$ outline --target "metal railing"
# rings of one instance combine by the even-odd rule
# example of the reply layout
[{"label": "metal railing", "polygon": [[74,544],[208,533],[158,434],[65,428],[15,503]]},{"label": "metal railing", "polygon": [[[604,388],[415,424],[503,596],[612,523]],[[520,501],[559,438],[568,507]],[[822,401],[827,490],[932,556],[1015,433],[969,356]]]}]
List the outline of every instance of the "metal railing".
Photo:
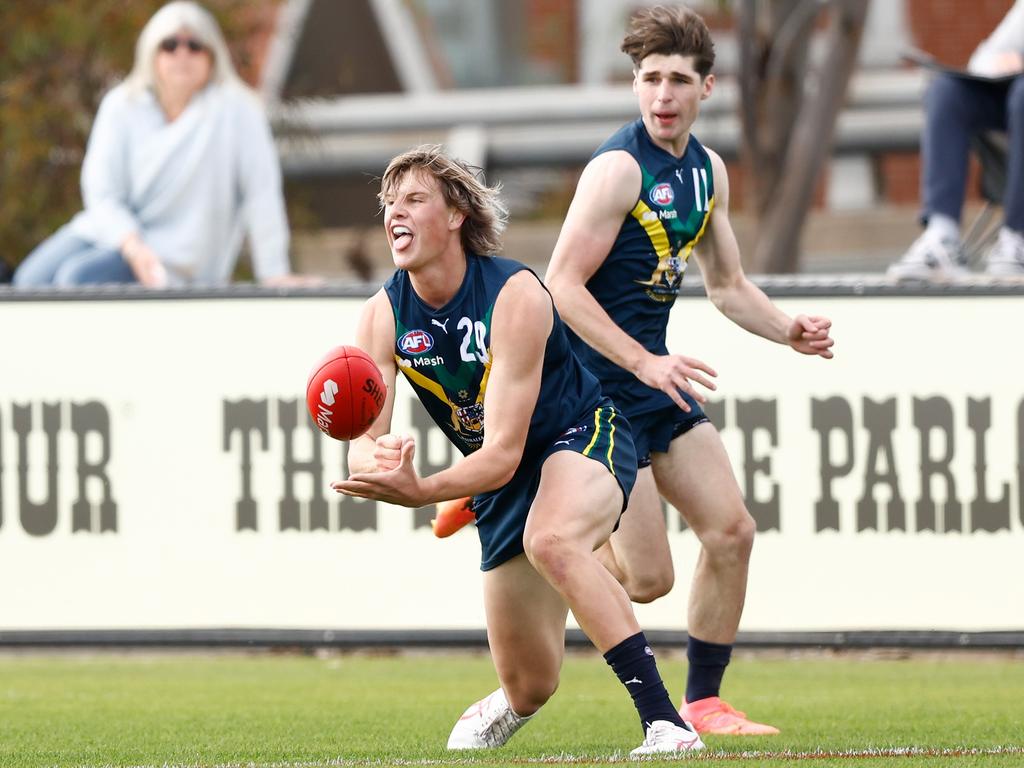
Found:
[{"label": "metal railing", "polygon": [[[273,117],[285,174],[293,176],[344,175],[379,173],[390,158],[415,144],[429,141],[449,144],[456,153],[481,166],[571,165],[585,163],[597,146],[614,130],[637,115],[636,99],[629,85],[571,86],[469,90],[411,94],[364,95],[283,105]],[[838,118],[833,150],[839,154],[917,149],[923,117],[920,105],[926,78],[920,70],[901,70],[859,72],[852,80],[847,105]],[[736,156],[740,145],[739,94],[735,81],[721,80],[705,105],[693,131],[702,141],[727,157]]]}]

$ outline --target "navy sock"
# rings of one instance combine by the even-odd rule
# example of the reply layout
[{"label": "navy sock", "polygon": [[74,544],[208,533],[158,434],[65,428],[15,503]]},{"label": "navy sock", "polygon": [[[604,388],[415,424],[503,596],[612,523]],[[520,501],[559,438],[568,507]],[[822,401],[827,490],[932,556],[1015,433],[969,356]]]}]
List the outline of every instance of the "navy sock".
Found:
[{"label": "navy sock", "polygon": [[657,720],[664,720],[686,727],[672,703],[658,671],[653,652],[647,642],[642,631],[626,639],[604,654],[604,658],[631,695],[645,731],[650,724]]},{"label": "navy sock", "polygon": [[686,693],[686,702],[692,702],[706,698],[719,696],[722,678],[731,656],[732,645],[707,642],[690,636],[687,644],[688,670]]}]

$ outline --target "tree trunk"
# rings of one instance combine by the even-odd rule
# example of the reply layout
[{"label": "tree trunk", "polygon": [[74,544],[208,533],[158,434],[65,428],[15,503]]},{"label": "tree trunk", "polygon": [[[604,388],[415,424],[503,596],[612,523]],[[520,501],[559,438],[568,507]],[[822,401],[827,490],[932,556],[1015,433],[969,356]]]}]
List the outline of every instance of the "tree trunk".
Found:
[{"label": "tree trunk", "polygon": [[[766,214],[782,177],[788,140],[801,107],[809,37],[803,29],[810,25],[801,18],[809,16],[809,23],[815,17],[806,13],[807,3],[802,0],[744,0],[741,12],[741,69],[745,71],[741,79],[741,93],[743,97],[745,159],[752,172],[750,176],[755,210],[759,218]],[[799,26],[788,45],[778,45],[780,36],[795,24]]]},{"label": "tree trunk", "polygon": [[[744,155],[753,185],[754,208],[759,220],[759,238],[750,264],[754,272],[795,272],[799,265],[801,232],[821,168],[828,157],[835,123],[857,56],[869,0],[831,0],[827,3],[808,0],[742,0],[739,11],[740,55],[741,66],[740,85],[743,107]],[[807,58],[811,31],[821,8],[832,7],[825,43],[826,55],[817,71],[808,74]]]}]

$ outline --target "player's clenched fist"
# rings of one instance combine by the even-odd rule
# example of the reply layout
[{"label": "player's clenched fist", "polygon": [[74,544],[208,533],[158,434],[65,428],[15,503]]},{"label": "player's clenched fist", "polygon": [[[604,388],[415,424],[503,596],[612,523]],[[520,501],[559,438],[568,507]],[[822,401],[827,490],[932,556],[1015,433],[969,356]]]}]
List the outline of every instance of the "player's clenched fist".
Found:
[{"label": "player's clenched fist", "polygon": [[830,335],[831,321],[825,317],[798,315],[792,321],[787,331],[787,341],[793,349],[803,354],[820,356],[830,360],[833,356],[832,348],[834,341]]},{"label": "player's clenched fist", "polygon": [[413,437],[385,434],[377,438],[375,442],[374,457],[377,466],[376,471],[385,472],[395,469],[401,464],[402,447],[405,443],[413,441]]}]

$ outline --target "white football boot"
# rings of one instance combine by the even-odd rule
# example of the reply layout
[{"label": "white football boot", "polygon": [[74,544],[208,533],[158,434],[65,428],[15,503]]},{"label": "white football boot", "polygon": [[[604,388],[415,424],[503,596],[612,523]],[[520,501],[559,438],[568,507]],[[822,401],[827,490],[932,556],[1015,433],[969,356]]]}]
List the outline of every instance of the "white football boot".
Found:
[{"label": "white football boot", "polygon": [[683,753],[696,751],[706,748],[700,737],[695,731],[678,726],[671,722],[662,720],[652,722],[647,730],[644,742],[630,753],[631,758],[636,758],[648,755],[674,753]]},{"label": "white football boot", "polygon": [[499,688],[489,696],[471,705],[456,723],[449,737],[447,748],[452,750],[497,748],[505,744],[532,716],[524,717],[517,715],[510,706],[503,690]]}]

